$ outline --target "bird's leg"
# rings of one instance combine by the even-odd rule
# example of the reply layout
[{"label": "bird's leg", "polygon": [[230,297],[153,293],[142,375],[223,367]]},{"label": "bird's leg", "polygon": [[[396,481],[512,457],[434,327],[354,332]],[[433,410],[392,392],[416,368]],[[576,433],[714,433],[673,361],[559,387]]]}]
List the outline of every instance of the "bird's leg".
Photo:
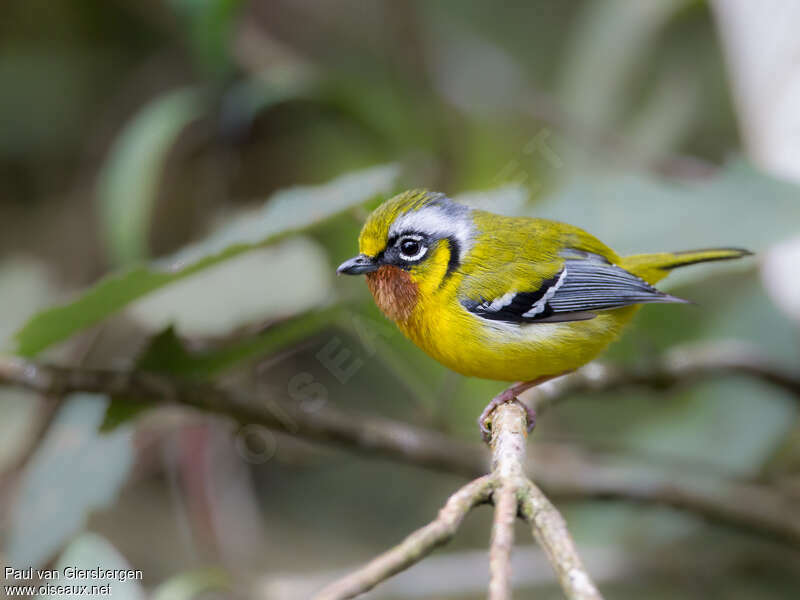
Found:
[{"label": "bird's leg", "polygon": [[486,425],[491,422],[490,416],[495,409],[502,404],[509,402],[516,401],[526,410],[528,434],[534,429],[536,422],[536,414],[535,409],[518,400],[518,395],[530,388],[561,375],[560,375],[544,376],[533,380],[522,382],[517,382],[493,398],[487,405],[482,412],[478,420],[479,426],[483,440],[488,443],[491,438],[491,434],[490,427]]}]

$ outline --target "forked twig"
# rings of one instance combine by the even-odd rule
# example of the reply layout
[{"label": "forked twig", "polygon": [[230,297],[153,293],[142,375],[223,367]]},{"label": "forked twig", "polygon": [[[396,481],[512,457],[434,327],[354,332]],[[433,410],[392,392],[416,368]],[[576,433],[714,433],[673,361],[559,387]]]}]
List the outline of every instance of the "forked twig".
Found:
[{"label": "forked twig", "polygon": [[469,511],[479,504],[490,501],[495,505],[489,563],[490,567],[489,600],[509,600],[512,594],[510,557],[514,541],[514,521],[518,515],[529,522],[534,536],[544,550],[568,600],[598,600],[602,598],[583,565],[561,515],[538,488],[525,474],[526,440],[527,434],[526,411],[517,403],[508,403],[497,408],[492,415],[492,468],[490,474],[476,479],[451,496],[434,521],[413,533],[398,545],[372,560],[363,567],[331,584],[317,594],[314,600],[338,600],[355,597],[422,559],[438,546],[445,543],[454,536]]},{"label": "forked twig", "polygon": [[315,600],[331,600],[351,598],[369,590],[382,581],[420,561],[437,547],[447,542],[455,535],[463,520],[473,507],[488,501],[491,491],[491,479],[487,475],[472,481],[464,486],[451,496],[434,521],[414,532],[398,545],[375,558],[361,568],[326,587],[315,596]]}]

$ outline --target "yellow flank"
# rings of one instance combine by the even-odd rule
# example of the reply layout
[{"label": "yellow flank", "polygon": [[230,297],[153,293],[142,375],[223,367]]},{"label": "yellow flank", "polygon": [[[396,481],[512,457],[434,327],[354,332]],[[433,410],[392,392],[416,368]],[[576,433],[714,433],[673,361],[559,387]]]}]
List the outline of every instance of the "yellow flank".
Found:
[{"label": "yellow flank", "polygon": [[[713,249],[690,252],[647,254],[621,257],[597,239],[575,226],[540,219],[504,217],[459,206],[440,195],[414,190],[386,202],[370,216],[359,238],[360,252],[370,260],[382,261],[409,285],[415,286],[413,310],[396,323],[406,336],[435,359],[455,371],[468,376],[507,381],[528,381],[571,371],[596,358],[617,336],[641,305],[636,302],[626,306],[574,313],[574,321],[568,312],[561,322],[533,321],[537,315],[546,316],[544,302],[552,302],[557,291],[579,294],[558,275],[583,269],[621,267],[634,282],[638,281],[654,293],[653,299],[643,301],[680,301],[643,283],[655,284],[674,268],[700,262],[741,257],[748,252],[734,249]],[[393,244],[401,244],[405,234],[412,236],[408,252],[418,249],[415,243],[430,244],[423,257],[406,265]],[[527,292],[531,310],[511,305],[516,293]],[[503,320],[495,316],[500,309],[517,309],[518,322]],[[597,292],[594,274],[585,277],[589,303]],[[465,308],[482,302],[483,314]]]},{"label": "yellow flank", "polygon": [[569,372],[593,360],[618,336],[621,329],[634,315],[639,306],[626,307],[603,312],[592,320],[557,323],[532,323],[519,326],[492,322],[478,322],[479,318],[469,314],[458,301],[455,292],[459,284],[458,279],[454,277],[452,282],[438,292],[422,294],[409,321],[397,323],[402,332],[428,354],[449,368],[463,375],[503,381],[528,381],[541,377]]}]

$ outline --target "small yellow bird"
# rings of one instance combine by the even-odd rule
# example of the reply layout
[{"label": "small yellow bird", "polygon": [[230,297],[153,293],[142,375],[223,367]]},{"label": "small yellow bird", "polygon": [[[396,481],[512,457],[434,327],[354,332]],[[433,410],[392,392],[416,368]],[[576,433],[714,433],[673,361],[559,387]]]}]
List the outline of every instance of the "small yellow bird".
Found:
[{"label": "small yellow bird", "polygon": [[403,333],[433,358],[463,375],[496,380],[518,381],[488,403],[478,422],[484,437],[488,436],[487,419],[498,404],[514,400],[519,393],[535,385],[574,370],[594,359],[614,340],[642,303],[686,303],[652,286],[675,268],[707,261],[741,258],[751,253],[744,249],[728,248],[621,256],[588,233],[572,225],[536,218],[502,216],[458,204],[440,193],[413,189],[389,199],[370,214],[359,236],[359,255],[338,266],[339,274],[366,274],[368,286],[382,312],[399,326]]}]

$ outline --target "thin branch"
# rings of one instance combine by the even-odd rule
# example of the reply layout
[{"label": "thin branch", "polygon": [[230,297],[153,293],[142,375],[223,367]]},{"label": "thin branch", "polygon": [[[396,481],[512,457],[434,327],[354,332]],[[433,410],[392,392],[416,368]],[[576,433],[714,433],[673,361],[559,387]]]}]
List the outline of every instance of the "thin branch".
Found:
[{"label": "thin branch", "polygon": [[514,543],[514,523],[517,517],[518,507],[516,488],[512,485],[506,484],[499,487],[494,493],[495,508],[489,554],[489,571],[490,575],[488,593],[488,599],[493,600],[510,600],[512,596],[511,573],[511,554]]},{"label": "thin branch", "polygon": [[513,524],[519,512],[531,522],[534,537],[540,542],[568,600],[603,600],[580,560],[561,515],[525,475],[524,467],[527,432],[527,413],[518,402],[500,405],[492,414],[492,470],[490,474],[476,479],[452,496],[434,521],[410,535],[403,542],[369,562],[363,567],[331,584],[315,596],[315,600],[341,600],[357,596],[421,560],[435,548],[452,539],[469,510],[491,498],[496,507],[489,556],[490,578],[488,600],[512,600],[511,553],[514,541]]},{"label": "thin branch", "polygon": [[472,508],[489,500],[492,482],[489,477],[484,476],[473,481],[463,487],[450,497],[435,520],[410,535],[398,545],[377,557],[361,568],[326,587],[315,596],[315,600],[337,600],[351,598],[369,590],[382,581],[420,561],[437,547],[447,542],[455,535],[463,520]]},{"label": "thin branch", "polygon": [[[271,403],[254,395],[223,389],[207,383],[194,383],[148,373],[59,368],[8,357],[0,357],[0,383],[18,386],[57,396],[79,391],[100,393],[153,403],[174,402],[227,416],[243,424],[264,426],[317,442],[336,445],[358,451],[365,456],[382,458],[468,477],[477,477],[487,472],[488,462],[483,444],[465,442],[445,435],[389,420],[344,414],[327,408],[313,412],[305,412],[294,406]],[[690,512],[716,522],[770,536],[800,547],[800,519],[794,501],[780,491],[764,485],[705,475],[698,481],[655,470],[649,465],[642,469],[607,462],[595,453],[588,454],[571,445],[539,442],[533,446],[532,478],[552,497],[583,499],[619,500],[665,505]]]},{"label": "thin branch", "polygon": [[728,375],[743,375],[759,380],[788,392],[800,403],[800,374],[777,365],[756,348],[750,345],[736,342],[690,345],[677,347],[644,369],[628,370],[598,363],[592,363],[571,374],[546,382],[529,390],[521,396],[540,415],[555,404],[573,395],[590,392],[596,393],[612,391],[624,387],[639,386],[657,389],[666,389],[679,385],[687,385],[703,380]]},{"label": "thin branch", "polygon": [[225,389],[210,383],[195,382],[147,372],[99,370],[42,365],[11,357],[0,357],[0,384],[7,384],[59,396],[75,392],[99,393],[151,404],[175,403],[230,417],[244,425],[259,425],[318,442],[358,448],[368,454],[392,458],[415,465],[474,478],[487,472],[489,465],[488,457],[483,444],[463,442],[439,433],[383,419],[345,414],[327,407],[314,411],[303,411],[298,406],[280,403],[238,390]]},{"label": "thin branch", "polygon": [[[788,576],[800,572],[800,555],[787,551],[785,546],[740,538],[703,538],[706,543],[697,543],[697,536],[673,543],[641,540],[633,547],[629,544],[581,544],[581,555],[597,584],[624,586],[634,580],[641,582],[671,581],[673,596],[679,597],[683,591],[690,592],[695,581],[690,575],[701,568],[704,579],[723,581],[737,573],[779,569]],[[433,553],[409,571],[397,575],[371,591],[369,597],[374,600],[381,599],[458,597],[479,598],[486,590],[487,555],[485,550],[472,549]],[[261,574],[247,586],[246,596],[255,600],[293,600],[310,597],[327,582],[337,579],[357,567],[308,572],[298,567],[298,571]],[[548,590],[554,582],[548,558],[536,544],[517,544],[512,561],[515,587],[521,597],[534,597],[534,587],[544,597],[552,597]]]},{"label": "thin branch", "polygon": [[518,495],[528,484],[524,471],[526,448],[527,427],[526,414],[518,404],[513,405],[502,405],[495,410],[492,416],[492,436],[491,443],[493,452],[492,471],[496,484],[496,490],[493,495],[495,508],[489,557],[490,578],[488,595],[490,600],[508,600],[512,597],[511,574],[511,553],[514,542],[514,524],[518,511]]},{"label": "thin branch", "polygon": [[559,581],[569,600],[597,600],[602,598],[594,583],[583,565],[562,516],[539,488],[533,482],[528,482],[528,487],[521,500],[521,511],[523,516],[531,525],[533,536],[544,550],[555,570]]},{"label": "thin branch", "polygon": [[[566,597],[571,600],[603,600],[583,564],[562,516],[537,486],[526,477],[524,468],[527,427],[526,411],[517,403],[503,404],[495,410],[492,419],[494,468],[493,472],[499,490],[510,494],[514,518],[518,511],[530,523],[533,535],[547,555]],[[492,558],[490,554],[490,572],[492,576],[489,596],[491,600],[505,600],[511,598],[509,549],[503,548],[498,553],[496,570],[492,570]],[[495,520],[496,524],[502,506],[497,501]],[[496,583],[496,589],[492,590],[491,583]],[[500,496],[501,503],[507,496]]]}]

